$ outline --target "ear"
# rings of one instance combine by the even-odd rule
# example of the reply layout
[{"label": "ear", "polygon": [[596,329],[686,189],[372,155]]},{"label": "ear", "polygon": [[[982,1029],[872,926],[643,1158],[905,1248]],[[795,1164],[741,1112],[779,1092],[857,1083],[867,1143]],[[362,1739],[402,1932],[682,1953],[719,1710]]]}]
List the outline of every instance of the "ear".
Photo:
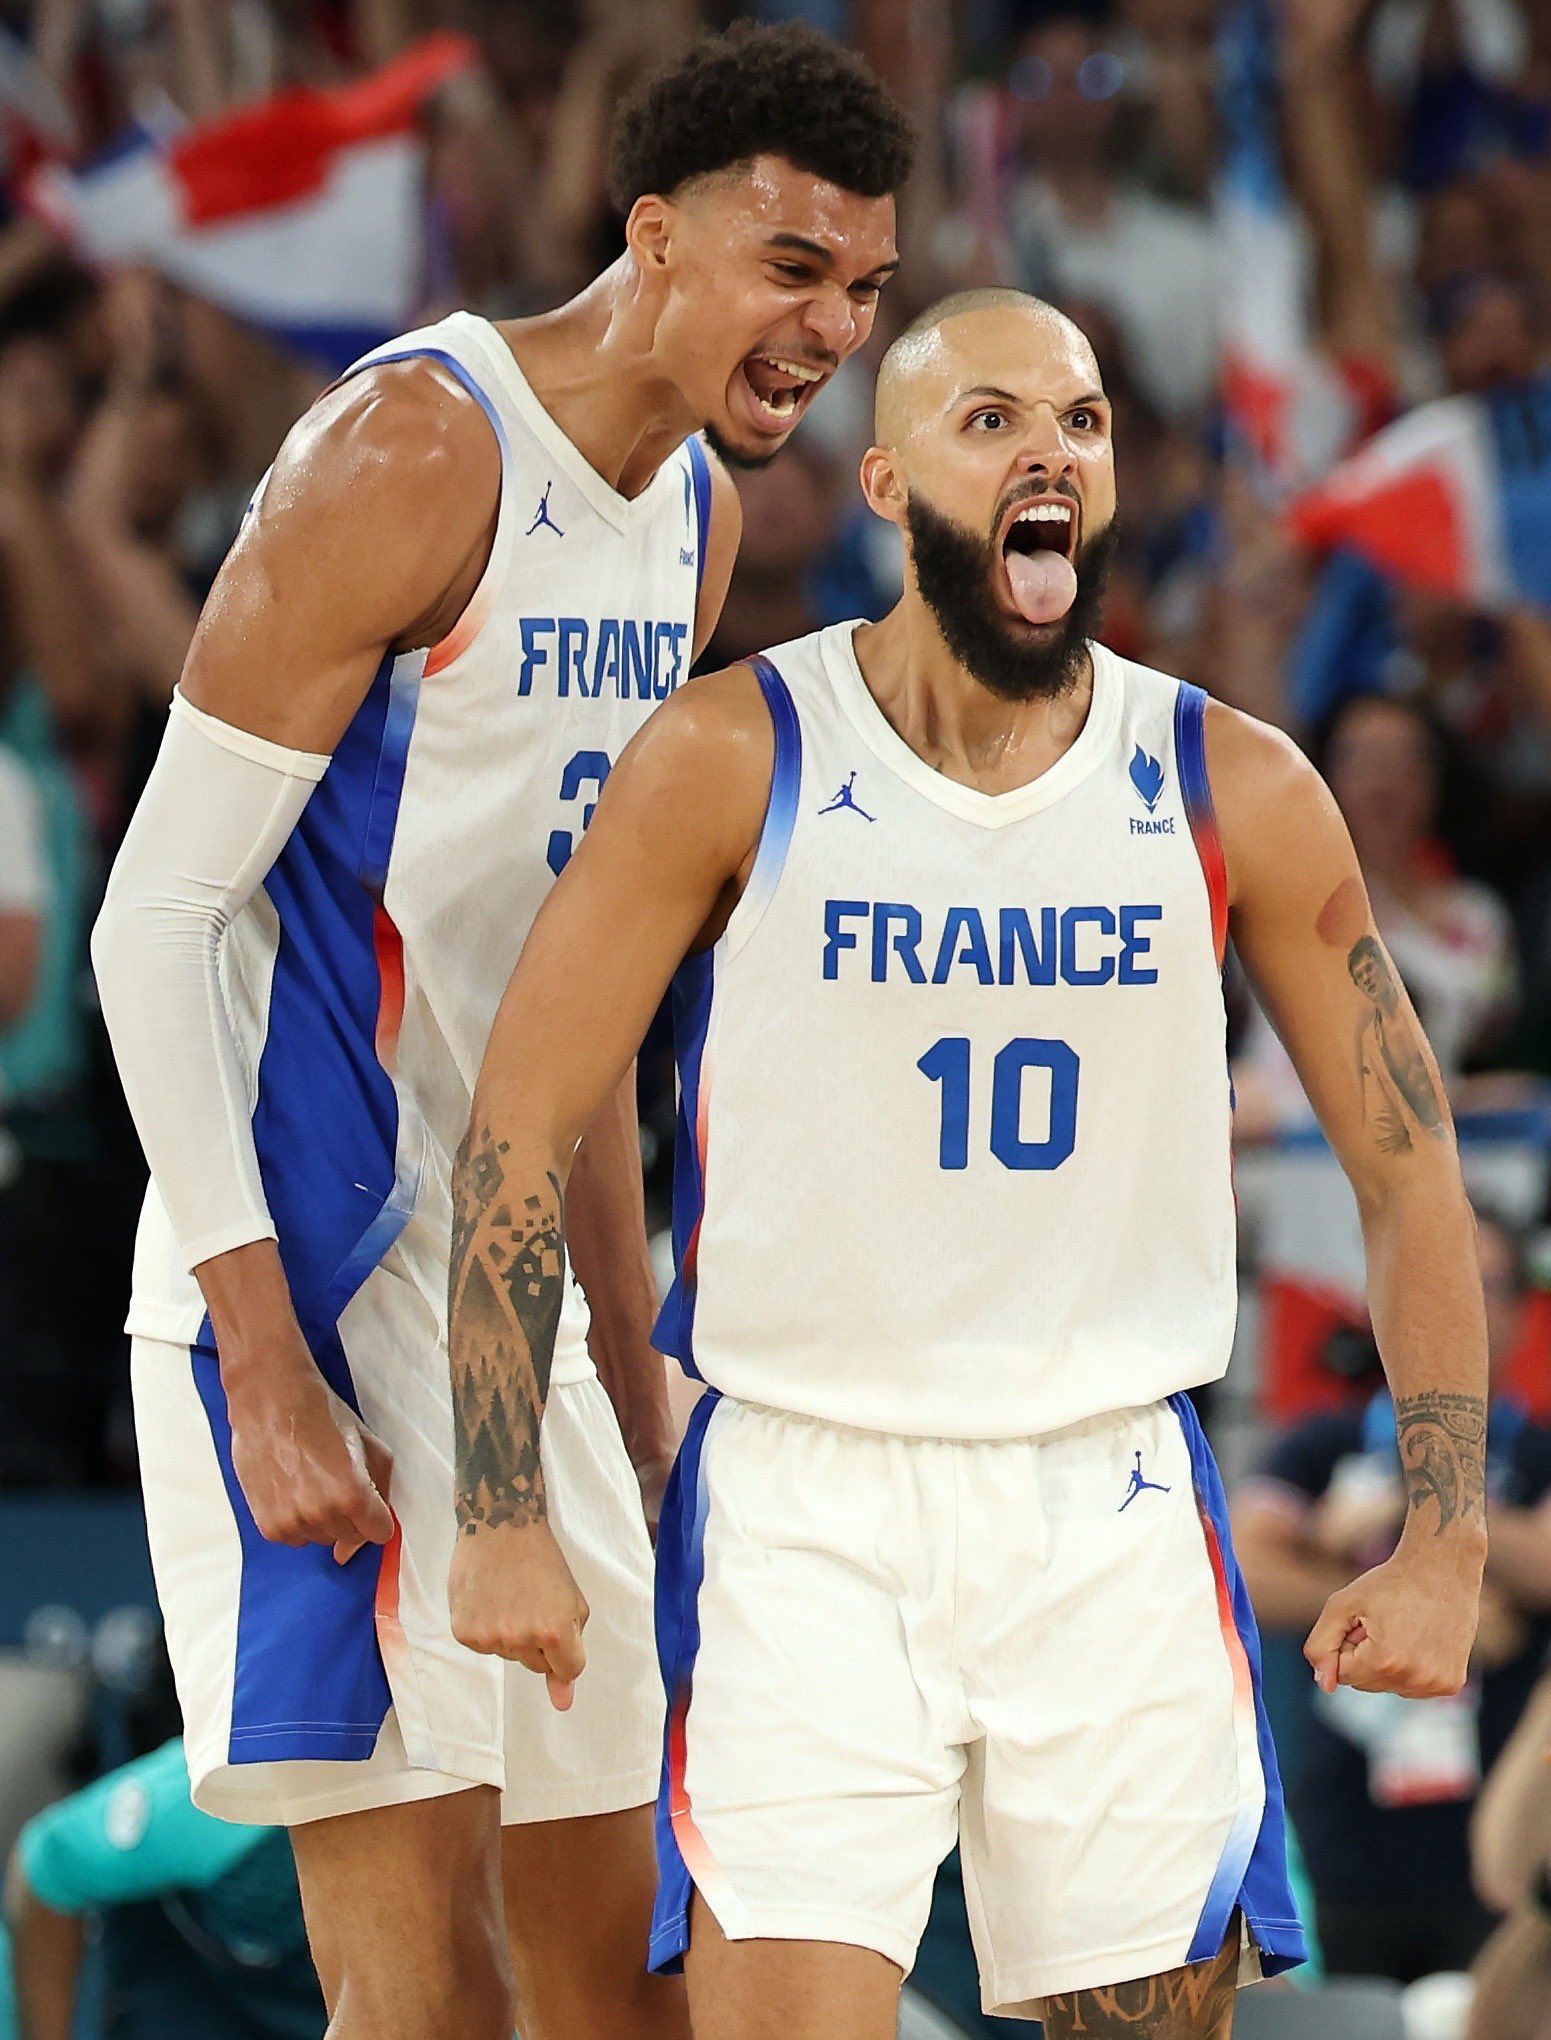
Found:
[{"label": "ear", "polygon": [[660,273],[669,266],[677,210],[671,201],[657,194],[644,194],[631,207],[625,226],[626,242],[639,268],[645,273]]},{"label": "ear", "polygon": [[862,458],[860,478],[863,495],[870,510],[884,520],[904,526],[908,491],[905,478],[892,451],[873,445]]}]

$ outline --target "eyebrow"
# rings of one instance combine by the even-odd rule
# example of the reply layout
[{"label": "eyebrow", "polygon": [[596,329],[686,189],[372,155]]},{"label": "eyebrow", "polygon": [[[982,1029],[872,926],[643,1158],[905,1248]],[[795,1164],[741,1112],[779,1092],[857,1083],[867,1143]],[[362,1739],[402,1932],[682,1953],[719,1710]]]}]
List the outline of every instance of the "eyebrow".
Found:
[{"label": "eyebrow", "polygon": [[[767,236],[767,246],[805,254],[831,269],[836,265],[832,251],[821,243],[789,231],[780,231]],[[874,266],[867,275],[892,274],[899,266],[900,259],[897,255]]]},{"label": "eyebrow", "polygon": [[[990,399],[1013,405],[1021,404],[1024,400],[1015,394],[999,386],[979,385],[961,392],[954,402],[963,403],[975,399]],[[1063,408],[1067,409],[1109,403],[1108,397],[1100,391],[1079,395],[1071,399]]]}]

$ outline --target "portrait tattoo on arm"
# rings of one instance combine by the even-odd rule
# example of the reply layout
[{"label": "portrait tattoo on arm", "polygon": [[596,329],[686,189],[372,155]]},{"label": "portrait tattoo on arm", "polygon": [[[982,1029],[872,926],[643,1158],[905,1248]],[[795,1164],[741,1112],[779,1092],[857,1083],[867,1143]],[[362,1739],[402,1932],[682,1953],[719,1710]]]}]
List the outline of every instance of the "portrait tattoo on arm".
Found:
[{"label": "portrait tattoo on arm", "polygon": [[1396,1399],[1395,1410],[1398,1441],[1410,1507],[1415,1512],[1431,1501],[1438,1506],[1437,1535],[1457,1521],[1485,1522],[1485,1453],[1488,1405],[1482,1396],[1432,1391]]},{"label": "portrait tattoo on arm", "polygon": [[489,1128],[470,1128],[454,1163],[452,1253],[449,1283],[449,1338],[454,1422],[455,1498],[460,1534],[485,1526],[542,1520],[547,1513],[540,1458],[540,1427],[550,1379],[565,1280],[562,1192],[552,1172],[535,1188],[510,1180],[507,1143],[496,1141]]},{"label": "portrait tattoo on arm", "polygon": [[1412,1125],[1441,1140],[1447,1137],[1446,1119],[1418,1028],[1402,998],[1393,967],[1376,937],[1365,933],[1350,950],[1347,960],[1350,976],[1369,1005],[1358,1030],[1358,1059],[1365,1117],[1370,1119],[1376,1141],[1384,1153],[1402,1153],[1412,1149]]}]

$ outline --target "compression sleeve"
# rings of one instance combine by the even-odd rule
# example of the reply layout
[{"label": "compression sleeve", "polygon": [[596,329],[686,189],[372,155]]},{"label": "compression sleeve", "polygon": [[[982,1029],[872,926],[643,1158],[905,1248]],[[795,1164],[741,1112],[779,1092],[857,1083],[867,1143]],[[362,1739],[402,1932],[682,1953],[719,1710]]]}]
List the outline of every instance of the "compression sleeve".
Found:
[{"label": "compression sleeve", "polygon": [[113,867],[91,946],[102,1008],[132,1116],[187,1267],[259,1238],[275,1237],[253,1144],[247,1078],[220,987],[220,951],[226,929],[265,878],[330,762],[326,756],[286,749],[199,711],[176,692],[162,745]]}]

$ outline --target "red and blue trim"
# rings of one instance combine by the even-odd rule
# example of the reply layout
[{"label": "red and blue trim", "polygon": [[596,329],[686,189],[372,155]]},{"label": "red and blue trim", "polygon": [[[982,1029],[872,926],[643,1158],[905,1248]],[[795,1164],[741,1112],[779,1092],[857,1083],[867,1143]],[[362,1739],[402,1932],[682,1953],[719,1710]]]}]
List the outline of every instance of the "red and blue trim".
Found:
[{"label": "red and blue trim", "polygon": [[1223,1641],[1233,1681],[1234,1725],[1239,1744],[1240,1800],[1185,1959],[1188,1963],[1213,1959],[1222,1948],[1235,1912],[1241,1911],[1260,1953],[1263,1972],[1272,1976],[1308,1960],[1308,1949],[1288,1871],[1285,1807],[1275,1749],[1263,1697],[1259,1639],[1251,1602],[1231,1544],[1226,1493],[1191,1398],[1177,1394],[1168,1401],[1184,1433],[1208,1562],[1211,1566]]},{"label": "red and blue trim", "polygon": [[1213,804],[1206,761],[1204,723],[1208,695],[1195,685],[1180,683],[1175,710],[1175,746],[1180,785],[1189,824],[1208,891],[1214,946],[1219,968],[1225,960],[1228,929],[1228,891],[1225,854]]},{"label": "red and blue trim", "polygon": [[[698,1248],[704,1211],[713,1056],[709,1043],[720,942],[714,949],[685,958],[671,986],[679,1096],[674,1161],[672,1232],[676,1276],[653,1330],[656,1349],[678,1360],[687,1374],[702,1379],[692,1351],[698,1276]],[[753,868],[738,911],[740,919],[763,912],[784,865],[797,818],[802,758],[800,723],[787,685],[767,658],[751,660],[771,715],[775,742],[771,787]]]}]

